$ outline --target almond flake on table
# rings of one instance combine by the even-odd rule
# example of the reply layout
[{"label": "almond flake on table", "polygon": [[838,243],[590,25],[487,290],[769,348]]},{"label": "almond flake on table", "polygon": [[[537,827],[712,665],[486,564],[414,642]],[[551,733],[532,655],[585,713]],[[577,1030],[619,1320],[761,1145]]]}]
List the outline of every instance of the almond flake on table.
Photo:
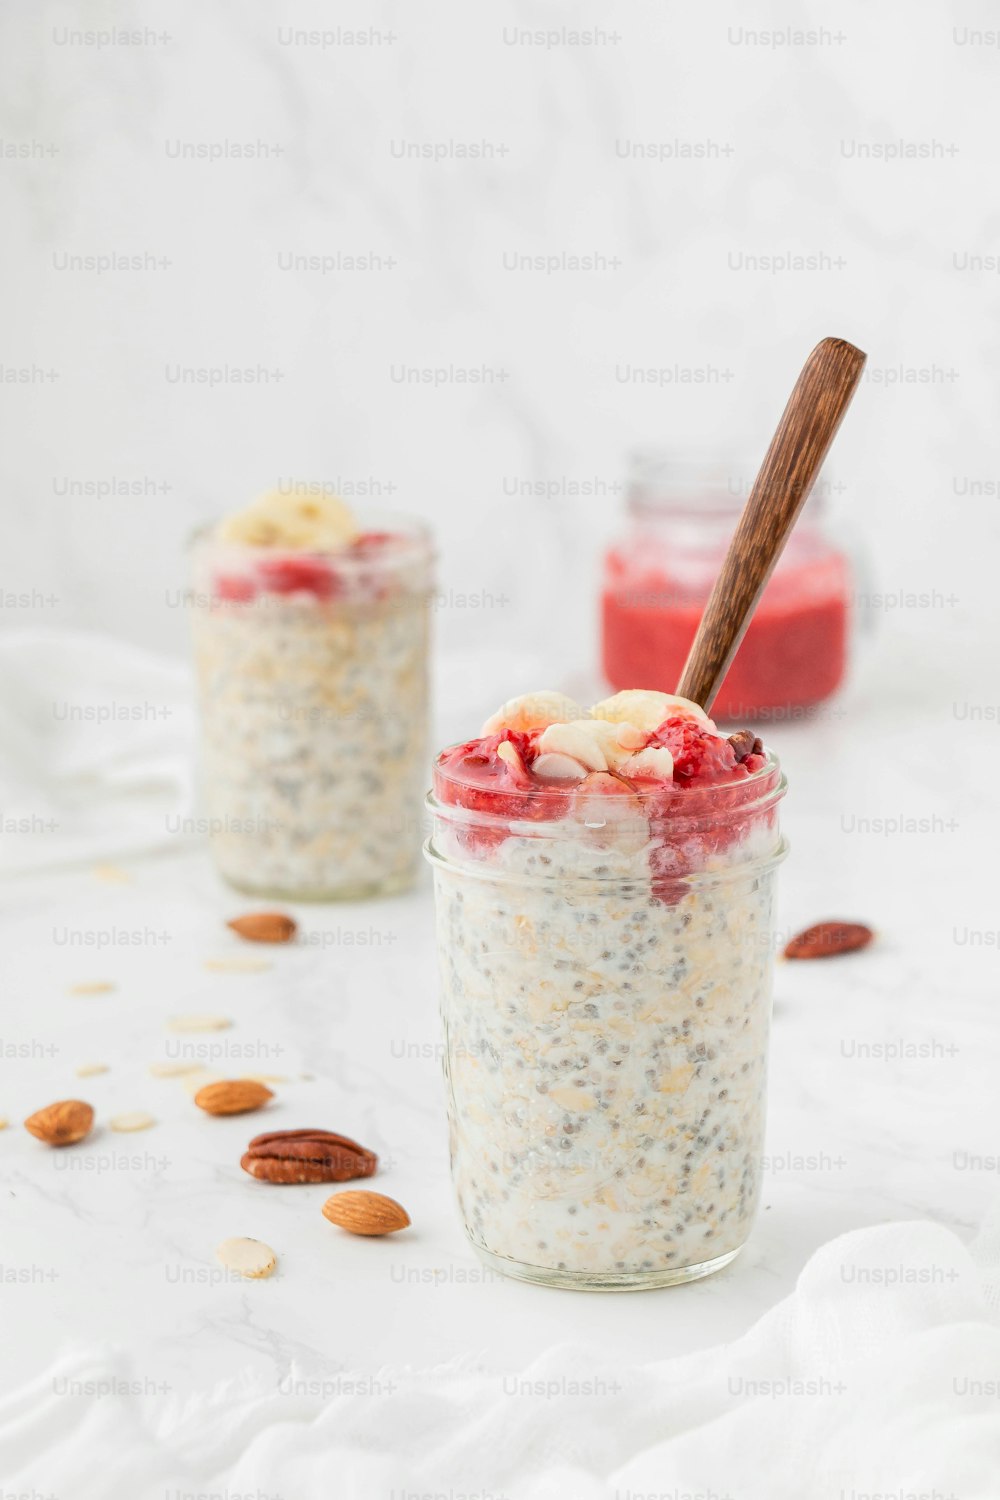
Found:
[{"label": "almond flake on table", "polygon": [[74,1071],[76,1076],[81,1077],[95,1076],[109,1071],[108,1065],[100,1062],[85,1062],[77,1065]]},{"label": "almond flake on table", "polygon": [[209,1084],[221,1081],[223,1076],[213,1071],[200,1067],[182,1079],[182,1088],[192,1097]]},{"label": "almond flake on table", "polygon": [[213,972],[238,973],[263,973],[272,967],[271,961],[266,959],[246,958],[234,958],[210,959],[205,961],[205,968]]},{"label": "almond flake on table", "polygon": [[92,995],[113,992],[116,987],[115,983],[110,981],[86,981],[71,985],[69,992],[76,995]]},{"label": "almond flake on table", "polygon": [[228,1029],[233,1024],[230,1018],[226,1017],[207,1015],[183,1015],[170,1018],[168,1022],[168,1029],[173,1032],[202,1032]]},{"label": "almond flake on table", "polygon": [[155,1118],[150,1114],[144,1111],[132,1111],[121,1113],[112,1117],[109,1122],[111,1130],[117,1132],[132,1132],[144,1130],[156,1124]]},{"label": "almond flake on table", "polygon": [[112,865],[100,865],[94,867],[92,873],[95,878],[106,883],[115,883],[120,884],[131,883],[132,877],[119,867]]},{"label": "almond flake on table", "polygon": [[271,1248],[259,1240],[248,1238],[231,1238],[222,1242],[216,1249],[216,1258],[227,1269],[247,1278],[258,1279],[270,1276],[277,1264],[276,1254]]},{"label": "almond flake on table", "polygon": [[1,1131],[9,1127],[9,1121],[8,1117],[4,1116],[0,1116],[0,1131]]},{"label": "almond flake on table", "polygon": [[149,1072],[152,1076],[166,1078],[175,1078],[205,1071],[202,1065],[194,1062],[170,1061],[152,1062],[149,1066]]},{"label": "almond flake on table", "polygon": [[248,1072],[241,1075],[245,1079],[252,1081],[266,1084],[275,1083],[286,1083],[291,1081],[288,1075],[282,1075],[271,1073],[252,1073]]}]

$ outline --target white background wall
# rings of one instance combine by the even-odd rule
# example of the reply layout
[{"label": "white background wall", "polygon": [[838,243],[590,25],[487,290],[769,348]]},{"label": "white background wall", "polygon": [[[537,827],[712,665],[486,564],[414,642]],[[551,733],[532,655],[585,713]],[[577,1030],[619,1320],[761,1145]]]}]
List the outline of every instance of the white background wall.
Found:
[{"label": "white background wall", "polygon": [[[176,603],[187,535],[197,523],[288,477],[394,485],[387,503],[427,515],[440,534],[443,589],[487,596],[485,609],[445,601],[438,615],[442,651],[489,653],[516,643],[532,682],[592,665],[594,559],[617,519],[625,453],[635,442],[740,442],[758,459],[807,349],[823,334],[841,334],[870,351],[870,372],[835,450],[841,509],[864,536],[880,586],[937,595],[884,617],[882,640],[948,643],[924,659],[934,671],[997,622],[999,307],[997,271],[969,270],[966,257],[1000,258],[997,162],[1000,47],[973,38],[1000,21],[987,3],[809,4],[471,4],[448,0],[325,5],[318,0],[105,3],[10,5],[2,17],[2,277],[4,626],[34,623],[103,630],[182,654],[187,623]],[[229,365],[280,371],[280,381],[209,388],[173,383],[175,368]],[[506,377],[486,386],[397,382],[399,366],[488,368]],[[281,269],[285,254],[382,256],[382,269],[325,274]],[[506,270],[505,256],[590,254],[616,262],[594,272]],[[263,143],[269,154],[252,160],[177,160],[178,144]],[[488,142],[487,160],[399,160],[404,147]],[[512,43],[519,30],[598,26],[593,45]],[[593,498],[510,496],[520,480],[567,486],[581,479],[606,492]],[[289,31],[368,28],[369,45],[289,44]],[[66,270],[66,255],[150,257],[145,270]],[[82,43],[72,32],[120,25],[141,30],[141,45]],[[747,270],[746,256],[819,256],[814,270]],[[862,159],[862,152],[900,144],[930,153],[916,159]],[[65,489],[103,481],[141,491],[102,497]],[[622,380],[627,366],[663,368],[662,385]],[[676,144],[708,148],[708,159],[676,159]],[[630,156],[636,142],[657,148],[663,160]],[[823,29],[805,44],[784,30]]]}]

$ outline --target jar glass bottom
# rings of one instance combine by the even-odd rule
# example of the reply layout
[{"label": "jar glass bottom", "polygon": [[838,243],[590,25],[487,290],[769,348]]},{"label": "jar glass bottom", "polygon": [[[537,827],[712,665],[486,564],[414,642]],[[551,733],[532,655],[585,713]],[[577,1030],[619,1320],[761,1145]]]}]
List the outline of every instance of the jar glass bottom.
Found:
[{"label": "jar glass bottom", "polygon": [[470,1240],[479,1258],[491,1269],[514,1279],[547,1287],[581,1291],[642,1291],[684,1284],[707,1277],[729,1265],[743,1249],[742,1245],[724,1254],[702,1262],[675,1268],[630,1272],[591,1272],[567,1271],[521,1263],[489,1251],[474,1241]]}]

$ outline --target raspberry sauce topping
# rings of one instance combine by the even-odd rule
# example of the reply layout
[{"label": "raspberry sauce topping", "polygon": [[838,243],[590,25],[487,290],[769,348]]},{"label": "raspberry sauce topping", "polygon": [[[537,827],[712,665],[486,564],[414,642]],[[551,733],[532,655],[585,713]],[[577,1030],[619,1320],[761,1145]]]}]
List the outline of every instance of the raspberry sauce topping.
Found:
[{"label": "raspberry sauce topping", "polygon": [[389,516],[371,517],[384,528],[362,527],[346,503],[336,495],[294,489],[269,491],[241,510],[224,517],[214,532],[221,554],[211,576],[212,598],[229,603],[248,603],[259,596],[311,598],[321,603],[349,599],[380,600],[396,588],[408,569],[412,573],[418,560],[423,565],[426,542],[417,532],[406,527],[389,529],[384,524]]},{"label": "raspberry sauce topping", "polygon": [[338,581],[329,563],[318,557],[287,555],[265,556],[256,564],[255,572],[258,585],[262,591],[280,594],[309,593],[321,600],[333,598]]},{"label": "raspberry sauce topping", "polygon": [[[481,736],[443,750],[435,764],[434,789],[438,804],[464,811],[453,827],[458,846],[477,859],[488,858],[508,840],[532,834],[531,823],[553,825],[565,820],[568,843],[625,850],[643,854],[655,899],[671,905],[685,898],[687,876],[731,861],[735,849],[756,830],[772,830],[774,800],[780,793],[780,770],[753,732],[744,730],[725,738],[699,706],[677,696],[642,690],[627,690],[586,710],[560,694],[542,691],[511,700],[486,721]],[[564,836],[551,830],[543,836],[560,841]]]},{"label": "raspberry sauce topping", "polygon": [[228,603],[247,603],[261,596],[309,596],[322,603],[360,592],[372,598],[382,597],[388,590],[386,568],[404,565],[411,542],[405,535],[387,531],[360,532],[338,552],[327,556],[307,552],[260,548],[255,557],[247,547],[245,556],[227,558],[224,566],[215,571],[212,578],[213,598]]},{"label": "raspberry sauce topping", "polygon": [[[576,798],[609,794],[699,790],[748,780],[767,764],[762,744],[751,735],[752,745],[761,747],[740,755],[740,746],[697,722],[674,716],[664,721],[616,766],[601,770],[582,769],[578,779],[547,779],[533,770],[543,753],[538,744],[545,730],[537,727],[527,731],[508,729],[443,750],[436,764],[437,791],[442,800],[471,810],[522,818],[554,818]],[[642,750],[666,748],[674,758],[670,779],[659,776],[645,765]]]},{"label": "raspberry sauce topping", "polygon": [[750,733],[751,751],[740,755],[741,744],[738,748],[733,742],[738,736],[724,738],[704,728],[696,721],[673,716],[658,727],[651,738],[651,743],[668,748],[673,756],[673,780],[676,786],[697,787],[744,780],[764,765],[767,759],[762,752],[754,753],[753,746],[760,743],[750,732],[741,730],[741,734]]},{"label": "raspberry sauce topping", "polygon": [[566,786],[542,781],[531,773],[531,764],[537,757],[537,734],[504,729],[496,733],[446,749],[438,759],[435,777],[442,800],[454,805],[513,821],[556,818],[563,814],[567,802]]}]

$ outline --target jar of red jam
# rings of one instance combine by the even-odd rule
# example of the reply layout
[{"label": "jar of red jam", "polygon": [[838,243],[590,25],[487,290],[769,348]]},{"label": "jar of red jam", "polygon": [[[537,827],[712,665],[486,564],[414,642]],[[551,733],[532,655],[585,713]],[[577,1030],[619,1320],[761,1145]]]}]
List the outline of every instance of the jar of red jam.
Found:
[{"label": "jar of red jam", "polygon": [[[700,618],[749,490],[750,479],[733,464],[686,459],[643,451],[633,458],[627,497],[629,527],[606,552],[602,596],[602,661],[605,678],[616,691],[637,683],[666,692],[675,692]],[[853,573],[847,552],[829,536],[823,519],[824,481],[821,477],[786,545],[712,709],[716,718],[732,722],[803,717],[837,691],[847,670]]]}]

